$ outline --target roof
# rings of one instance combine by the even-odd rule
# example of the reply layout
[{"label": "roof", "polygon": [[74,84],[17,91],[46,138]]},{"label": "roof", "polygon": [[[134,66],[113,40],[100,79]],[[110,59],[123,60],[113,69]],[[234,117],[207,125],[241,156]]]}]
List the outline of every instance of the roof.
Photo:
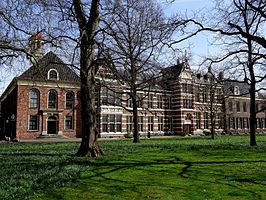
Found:
[{"label": "roof", "polygon": [[234,92],[235,87],[238,87],[239,89],[239,96],[249,96],[249,90],[250,86],[246,83],[242,82],[238,82],[233,80],[227,80],[229,79],[225,80],[224,81],[224,90],[225,94],[230,95],[235,95]]},{"label": "roof", "polygon": [[179,76],[185,64],[181,63],[179,64],[162,69],[162,76],[161,87],[167,90],[173,90],[175,87],[177,79]]},{"label": "roof", "polygon": [[28,79],[37,81],[38,80],[40,81],[47,80],[48,71],[52,69],[54,69],[58,72],[60,81],[79,82],[79,78],[77,74],[56,55],[52,52],[48,52],[50,53],[45,54],[42,58],[37,61],[37,64],[32,66],[18,77],[16,78],[21,79]]}]

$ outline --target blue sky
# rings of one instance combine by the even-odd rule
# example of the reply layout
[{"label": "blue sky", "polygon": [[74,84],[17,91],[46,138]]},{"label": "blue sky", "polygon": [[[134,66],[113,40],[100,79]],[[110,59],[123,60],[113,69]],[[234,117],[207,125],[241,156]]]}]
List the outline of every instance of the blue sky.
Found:
[{"label": "blue sky", "polygon": [[[196,36],[175,46],[177,48],[181,48],[190,45],[190,49],[188,49],[188,50],[192,56],[190,61],[189,61],[191,65],[196,66],[201,62],[203,56],[204,57],[211,53],[210,52],[214,51],[213,46],[212,48],[209,44],[208,39],[211,39],[212,34],[206,33],[201,33]],[[167,15],[172,15],[178,12],[179,13],[185,13],[185,11],[188,15],[194,12],[196,12],[210,9],[213,5],[213,1],[211,0],[175,0],[173,3],[165,5],[165,10]]]}]

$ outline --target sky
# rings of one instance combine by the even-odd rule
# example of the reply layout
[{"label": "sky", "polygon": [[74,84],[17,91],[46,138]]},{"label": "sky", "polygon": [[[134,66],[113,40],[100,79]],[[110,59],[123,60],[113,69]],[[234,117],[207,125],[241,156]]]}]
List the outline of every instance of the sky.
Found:
[{"label": "sky", "polygon": [[[187,47],[189,44],[191,48],[187,50],[192,56],[189,64],[196,67],[194,68],[196,68],[202,59],[202,56],[206,56],[209,52],[210,47],[209,47],[208,43],[208,39],[209,35],[205,34],[200,34],[190,39],[175,46],[175,48],[182,49],[180,48]],[[171,3],[165,4],[166,1],[170,2],[172,0],[161,0],[162,4],[163,8],[168,16],[174,15],[175,13],[179,12],[184,13],[182,12],[187,12],[188,14],[194,11],[200,10],[206,8],[210,8],[211,2],[213,0],[175,0]],[[17,76],[22,73],[23,70],[7,71],[0,70],[0,94],[4,91],[15,76]]]},{"label": "sky", "polygon": [[[180,43],[175,46],[177,48],[189,47],[190,48],[186,50],[191,54],[191,58],[189,61],[192,66],[196,67],[200,64],[204,57],[208,55],[214,50],[209,43],[209,39],[210,40],[212,35],[208,33],[201,33],[185,41]],[[165,4],[165,8],[166,14],[170,16],[178,12],[183,13],[188,13],[188,15],[191,13],[199,11],[211,9],[213,5],[213,1],[211,0],[175,0],[173,3],[166,5]]]}]

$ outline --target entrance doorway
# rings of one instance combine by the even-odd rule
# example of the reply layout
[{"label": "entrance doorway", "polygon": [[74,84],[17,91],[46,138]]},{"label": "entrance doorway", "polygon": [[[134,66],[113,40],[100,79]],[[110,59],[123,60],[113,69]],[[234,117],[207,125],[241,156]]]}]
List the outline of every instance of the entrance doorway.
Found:
[{"label": "entrance doorway", "polygon": [[185,124],[184,127],[184,131],[186,135],[189,134],[191,134],[191,125],[189,124]]},{"label": "entrance doorway", "polygon": [[58,125],[58,121],[56,117],[55,116],[51,116],[48,118],[47,127],[47,133],[50,134],[57,134],[58,128],[57,129]]}]

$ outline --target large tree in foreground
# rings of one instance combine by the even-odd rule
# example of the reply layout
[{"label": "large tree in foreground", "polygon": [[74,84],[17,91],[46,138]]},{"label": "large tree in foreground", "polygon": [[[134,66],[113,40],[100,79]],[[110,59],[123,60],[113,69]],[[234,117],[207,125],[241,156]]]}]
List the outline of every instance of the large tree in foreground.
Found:
[{"label": "large tree in foreground", "polygon": [[76,18],[78,24],[80,36],[79,42],[80,54],[80,75],[81,83],[80,94],[81,106],[82,128],[82,139],[80,147],[76,155],[82,156],[86,156],[97,157],[103,153],[97,141],[98,136],[98,132],[96,128],[96,121],[95,88],[95,75],[97,71],[96,62],[94,58],[95,36],[97,29],[99,21],[99,0],[92,0],[90,8],[89,15],[86,13],[82,3],[80,0],[73,0],[73,4]]}]

